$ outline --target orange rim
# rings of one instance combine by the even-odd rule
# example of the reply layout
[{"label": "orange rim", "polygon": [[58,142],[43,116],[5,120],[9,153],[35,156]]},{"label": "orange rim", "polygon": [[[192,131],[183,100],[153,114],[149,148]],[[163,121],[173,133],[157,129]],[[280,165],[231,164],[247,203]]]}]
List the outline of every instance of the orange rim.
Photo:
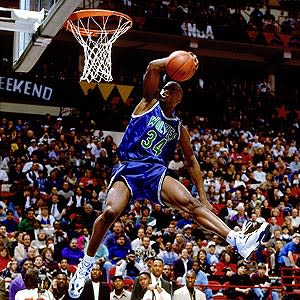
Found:
[{"label": "orange rim", "polygon": [[[125,19],[129,22],[128,27],[128,29],[132,27],[133,22],[131,18],[127,15],[120,12],[107,10],[95,9],[86,9],[88,10],[83,10],[75,11],[68,19],[65,23],[64,26],[68,31],[72,31],[70,30],[70,26],[68,24],[69,21],[74,21],[91,17],[107,17],[114,16],[121,17]],[[118,29],[119,28],[107,30],[95,29],[89,29],[73,24],[73,26],[77,27],[81,35],[87,35],[87,30],[90,34],[95,35],[97,35],[103,33],[103,32],[111,34],[117,31]]]}]

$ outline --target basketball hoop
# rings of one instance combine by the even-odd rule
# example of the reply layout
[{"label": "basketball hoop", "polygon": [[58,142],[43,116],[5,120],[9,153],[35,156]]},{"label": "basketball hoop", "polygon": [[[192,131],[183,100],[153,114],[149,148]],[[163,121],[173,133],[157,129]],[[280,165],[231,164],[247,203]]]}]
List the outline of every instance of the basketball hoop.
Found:
[{"label": "basketball hoop", "polygon": [[84,69],[80,81],[84,80],[89,82],[93,81],[100,82],[102,79],[108,82],[113,80],[111,73],[111,52],[113,43],[132,26],[132,19],[128,16],[122,13],[114,11],[94,9],[75,11],[69,18],[64,25],[67,30],[71,31],[76,39],[83,48],[84,50]]}]

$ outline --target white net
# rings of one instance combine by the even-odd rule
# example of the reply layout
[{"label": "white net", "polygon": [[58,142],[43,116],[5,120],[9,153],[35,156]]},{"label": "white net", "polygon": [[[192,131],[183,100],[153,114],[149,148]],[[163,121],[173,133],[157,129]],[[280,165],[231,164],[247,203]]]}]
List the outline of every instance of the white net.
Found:
[{"label": "white net", "polygon": [[76,20],[69,19],[66,24],[67,29],[71,31],[76,39],[83,48],[84,52],[84,67],[80,80],[89,82],[94,81],[99,82],[102,80],[108,82],[113,81],[112,72],[112,66],[111,55],[113,43],[132,26],[132,21],[128,16],[114,12],[109,12],[112,14],[104,15],[90,16],[77,18]]}]

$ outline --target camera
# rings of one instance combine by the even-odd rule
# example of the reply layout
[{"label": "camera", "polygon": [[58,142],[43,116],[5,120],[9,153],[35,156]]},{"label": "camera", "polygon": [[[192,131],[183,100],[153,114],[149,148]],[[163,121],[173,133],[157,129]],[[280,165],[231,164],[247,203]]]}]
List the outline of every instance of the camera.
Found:
[{"label": "camera", "polygon": [[38,274],[38,289],[39,293],[43,293],[49,288],[51,281],[49,277],[48,276],[47,271],[48,271],[46,267],[44,266],[43,266],[39,269]]}]

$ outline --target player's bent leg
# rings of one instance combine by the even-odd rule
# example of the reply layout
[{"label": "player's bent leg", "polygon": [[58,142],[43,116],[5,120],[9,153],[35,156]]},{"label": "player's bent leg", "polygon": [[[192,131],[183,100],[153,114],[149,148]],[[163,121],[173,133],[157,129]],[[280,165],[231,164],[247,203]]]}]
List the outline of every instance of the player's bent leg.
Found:
[{"label": "player's bent leg", "polygon": [[106,203],[106,207],[102,214],[97,218],[94,224],[91,239],[88,246],[87,253],[82,260],[78,265],[77,269],[74,275],[71,279],[69,285],[68,293],[71,298],[75,299],[79,298],[81,294],[84,287],[85,281],[90,273],[93,266],[95,262],[94,256],[103,238],[107,231],[110,227],[123,211],[127,203],[130,196],[130,192],[126,186],[123,182],[116,182],[109,191],[107,197]]},{"label": "player's bent leg", "polygon": [[187,189],[180,182],[173,178],[166,176],[163,183],[161,196],[164,202],[168,205],[186,212],[190,214],[194,218],[197,223],[213,233],[217,234],[237,249],[240,254],[246,259],[250,256],[252,252],[256,250],[262,240],[263,242],[269,235],[269,223],[263,223],[259,229],[250,233],[246,234],[242,232],[236,232],[232,230],[218,217],[203,205],[200,201],[193,197]]}]

